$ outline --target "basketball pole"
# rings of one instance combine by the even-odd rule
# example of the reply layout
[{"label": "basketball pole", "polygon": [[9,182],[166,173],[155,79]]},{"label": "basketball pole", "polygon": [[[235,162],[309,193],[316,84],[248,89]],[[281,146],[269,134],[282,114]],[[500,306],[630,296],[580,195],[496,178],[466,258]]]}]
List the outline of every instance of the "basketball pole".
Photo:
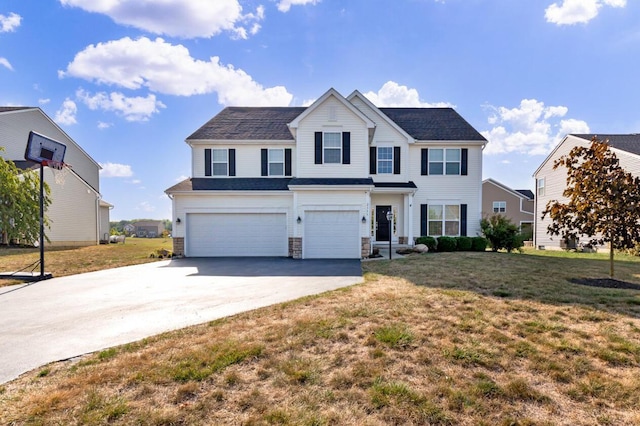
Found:
[{"label": "basketball pole", "polygon": [[38,279],[43,280],[45,277],[45,272],[44,249],[44,167],[42,163],[40,163],[40,180],[39,184],[40,188],[40,198],[39,202],[40,214],[40,278]]}]

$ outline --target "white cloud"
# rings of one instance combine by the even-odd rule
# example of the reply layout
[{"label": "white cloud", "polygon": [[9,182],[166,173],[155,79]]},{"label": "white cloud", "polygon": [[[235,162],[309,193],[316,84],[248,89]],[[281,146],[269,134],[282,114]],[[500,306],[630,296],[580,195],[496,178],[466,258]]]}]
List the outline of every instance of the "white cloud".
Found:
[{"label": "white cloud", "polygon": [[293,5],[303,5],[310,4],[314,5],[320,2],[320,0],[281,0],[277,2],[277,7],[280,12],[288,12]]},{"label": "white cloud", "polygon": [[76,103],[72,100],[68,98],[66,98],[61,107],[55,114],[54,121],[60,124],[69,125],[75,124],[77,123],[76,119],[77,109]]},{"label": "white cloud", "polygon": [[130,165],[107,162],[108,163],[99,163],[102,168],[100,171],[100,175],[103,177],[131,177],[133,174],[133,172]]},{"label": "white cloud", "polygon": [[1,65],[12,71],[13,71],[13,68],[9,61],[5,58],[4,57],[0,57],[0,65]]},{"label": "white cloud", "polygon": [[175,182],[181,182],[189,178],[189,177],[185,175],[182,175],[178,176],[175,180]]},{"label": "white cloud", "polygon": [[11,13],[7,16],[0,14],[0,32],[12,32],[20,26],[22,18],[21,16],[15,13]]},{"label": "white cloud", "polygon": [[156,210],[155,207],[148,202],[146,201],[142,201],[144,202],[139,203],[137,207],[136,206],[136,210],[141,210],[145,212],[153,212]]},{"label": "white cloud", "polygon": [[224,31],[228,31],[242,38],[247,38],[247,31],[245,26],[251,27],[254,23],[264,19],[264,7],[259,7],[256,13],[243,14],[239,0],[162,0],[59,0],[64,6],[78,7],[89,12],[100,13],[108,16],[119,24],[131,26],[156,34],[161,34],[186,38],[195,38],[199,37],[210,38]]},{"label": "white cloud", "polygon": [[113,123],[104,122],[100,121],[98,121],[97,127],[101,130],[109,128],[113,126]]},{"label": "white cloud", "polygon": [[480,132],[489,142],[484,152],[490,154],[508,153],[513,152],[534,155],[544,155],[550,152],[565,135],[571,133],[589,133],[589,127],[585,121],[574,119],[560,119],[568,113],[568,108],[564,106],[555,106],[545,107],[544,103],[533,99],[523,99],[518,107],[513,108],[486,106],[492,113],[488,118],[488,123],[494,126],[491,130]]},{"label": "white cloud", "polygon": [[146,97],[127,97],[121,93],[117,92],[112,92],[109,94],[102,92],[91,95],[82,89],[78,89],[76,93],[77,98],[80,100],[92,110],[100,109],[106,111],[114,111],[118,114],[123,116],[128,121],[147,121],[155,113],[159,113],[159,108],[166,108],[162,102],[156,100],[156,95],[150,94]]},{"label": "white cloud", "polygon": [[40,105],[45,105],[49,103],[50,103],[50,99],[48,98],[41,98],[37,100]]},{"label": "white cloud", "polygon": [[65,71],[59,71],[59,77],[76,77],[101,84],[115,85],[129,89],[138,89],[145,87],[152,91],[170,95],[187,96],[216,92],[220,103],[224,105],[265,106],[288,106],[293,96],[282,86],[265,88],[253,80],[251,76],[242,70],[220,64],[218,57],[213,57],[208,61],[197,60],[191,57],[188,49],[181,45],[173,45],[160,38],[153,40],[144,37],[134,40],[126,37],[119,40],[89,46],[77,54]]},{"label": "white cloud", "polygon": [[558,25],[570,25],[589,22],[597,16],[602,6],[604,5],[612,7],[626,7],[626,0],[562,0],[561,4],[555,3],[551,4],[545,11],[545,17],[547,22],[554,23]]},{"label": "white cloud", "polygon": [[445,102],[435,102],[437,103],[421,102],[417,89],[410,89],[406,86],[401,86],[392,81],[387,81],[378,92],[368,92],[363,95],[378,107],[453,107],[452,104]]}]

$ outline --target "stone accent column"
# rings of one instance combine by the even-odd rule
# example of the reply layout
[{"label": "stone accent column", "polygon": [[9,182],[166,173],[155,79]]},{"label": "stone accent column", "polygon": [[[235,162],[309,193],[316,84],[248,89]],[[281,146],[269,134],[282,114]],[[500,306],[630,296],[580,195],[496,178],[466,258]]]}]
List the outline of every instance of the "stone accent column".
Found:
[{"label": "stone accent column", "polygon": [[288,239],[289,251],[289,257],[292,257],[294,259],[302,259],[302,237],[291,237]]},{"label": "stone accent column", "polygon": [[362,258],[366,258],[370,256],[371,250],[371,241],[370,237],[362,237],[361,240],[361,256]]},{"label": "stone accent column", "polygon": [[408,237],[406,236],[400,236],[399,239],[399,244],[403,245],[407,245],[408,243]]},{"label": "stone accent column", "polygon": [[174,237],[173,240],[173,252],[175,256],[184,256],[184,237]]}]

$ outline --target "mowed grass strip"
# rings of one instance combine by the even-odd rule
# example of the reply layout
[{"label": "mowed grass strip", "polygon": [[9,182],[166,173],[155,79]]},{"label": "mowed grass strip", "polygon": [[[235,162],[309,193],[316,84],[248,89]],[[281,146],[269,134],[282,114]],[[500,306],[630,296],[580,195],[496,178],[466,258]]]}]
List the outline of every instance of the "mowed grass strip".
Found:
[{"label": "mowed grass strip", "polygon": [[[640,424],[640,291],[587,287],[569,283],[568,278],[606,275],[606,257],[491,253],[416,254],[401,260],[362,263],[366,274],[364,284],[257,310],[96,353],[77,362],[52,363],[0,387],[0,424],[131,424],[362,425],[625,425]],[[638,258],[624,258],[616,264],[619,278],[640,284]]]},{"label": "mowed grass strip", "polygon": [[[45,266],[46,272],[51,272],[54,277],[59,277],[123,266],[127,266],[155,261],[158,258],[150,258],[151,254],[160,249],[172,250],[172,240],[165,238],[127,238],[124,244],[95,245],[84,247],[45,247]],[[0,248],[0,272],[10,272],[21,270],[38,261],[40,257],[40,252],[38,248]],[[19,284],[18,280],[0,279],[0,286]],[[34,270],[39,273],[39,266]]]}]

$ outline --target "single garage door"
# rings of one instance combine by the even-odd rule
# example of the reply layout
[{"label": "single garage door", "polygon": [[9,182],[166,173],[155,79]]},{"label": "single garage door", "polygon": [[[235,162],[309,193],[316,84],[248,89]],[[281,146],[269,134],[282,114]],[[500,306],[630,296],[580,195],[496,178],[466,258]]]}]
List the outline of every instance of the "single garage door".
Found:
[{"label": "single garage door", "polygon": [[303,240],[304,254],[305,258],[361,258],[360,223],[358,211],[306,211],[305,216],[305,232]]},{"label": "single garage door", "polygon": [[239,256],[248,257],[271,256],[288,256],[286,217],[284,213],[222,213],[208,214],[193,213],[187,215],[187,226],[186,255],[192,257],[224,257]]}]

